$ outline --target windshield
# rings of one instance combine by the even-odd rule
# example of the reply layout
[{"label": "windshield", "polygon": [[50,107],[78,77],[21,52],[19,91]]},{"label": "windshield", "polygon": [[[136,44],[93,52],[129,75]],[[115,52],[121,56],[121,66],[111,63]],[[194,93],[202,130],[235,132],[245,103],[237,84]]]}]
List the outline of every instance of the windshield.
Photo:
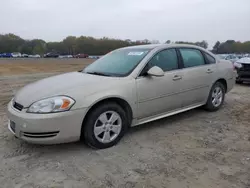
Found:
[{"label": "windshield", "polygon": [[88,66],[82,71],[85,73],[94,74],[106,76],[125,76],[132,72],[142,59],[146,56],[149,51],[149,49],[132,49],[126,48],[128,49],[119,49],[111,52],[104,56]]}]

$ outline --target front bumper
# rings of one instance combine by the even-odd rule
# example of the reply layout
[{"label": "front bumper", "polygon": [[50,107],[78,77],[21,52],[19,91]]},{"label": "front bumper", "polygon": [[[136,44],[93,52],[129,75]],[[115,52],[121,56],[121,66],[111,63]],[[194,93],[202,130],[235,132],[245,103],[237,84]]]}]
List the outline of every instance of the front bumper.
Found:
[{"label": "front bumper", "polygon": [[249,82],[250,80],[250,69],[249,71],[245,71],[239,70],[237,72],[237,76],[236,80],[239,81],[245,81]]},{"label": "front bumper", "polygon": [[86,108],[63,112],[58,113],[44,114],[38,114],[26,113],[26,109],[19,111],[12,106],[12,101],[8,105],[7,115],[9,119],[9,123],[8,127],[11,132],[17,137],[21,139],[31,143],[42,144],[54,144],[70,142],[76,141],[80,139],[82,123],[86,112]]}]

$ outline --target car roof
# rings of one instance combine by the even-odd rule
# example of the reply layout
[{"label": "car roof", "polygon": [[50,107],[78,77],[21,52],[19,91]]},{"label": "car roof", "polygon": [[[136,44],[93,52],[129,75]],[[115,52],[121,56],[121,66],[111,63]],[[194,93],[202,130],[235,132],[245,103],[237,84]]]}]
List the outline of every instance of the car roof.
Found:
[{"label": "car roof", "polygon": [[147,49],[151,50],[157,48],[172,48],[177,47],[175,48],[181,47],[185,47],[194,48],[201,49],[205,50],[204,49],[200,47],[195,45],[183,44],[149,44],[145,45],[140,45],[125,47],[121,49]]}]

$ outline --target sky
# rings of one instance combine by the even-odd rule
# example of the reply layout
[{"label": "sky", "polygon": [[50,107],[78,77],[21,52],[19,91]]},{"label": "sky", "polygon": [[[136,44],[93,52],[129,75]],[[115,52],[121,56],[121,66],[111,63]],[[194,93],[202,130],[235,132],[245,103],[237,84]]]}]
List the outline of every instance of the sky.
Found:
[{"label": "sky", "polygon": [[108,37],[122,39],[141,40],[146,39],[164,42],[168,40],[175,41],[188,41],[192,42],[204,40],[208,41],[210,48],[217,40],[222,41],[229,39],[240,41],[245,41],[250,40],[250,0],[1,0],[0,13],[0,34],[11,33],[16,34],[23,38],[28,39],[39,38],[48,41],[59,41],[69,35],[78,36]]}]

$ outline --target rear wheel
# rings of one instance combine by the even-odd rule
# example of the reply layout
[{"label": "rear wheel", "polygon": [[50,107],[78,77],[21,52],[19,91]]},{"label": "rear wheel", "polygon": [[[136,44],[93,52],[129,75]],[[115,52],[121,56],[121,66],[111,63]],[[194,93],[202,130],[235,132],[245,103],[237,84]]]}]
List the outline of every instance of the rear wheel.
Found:
[{"label": "rear wheel", "polygon": [[210,91],[210,93],[206,104],[205,107],[208,111],[215,111],[219,109],[223,104],[225,96],[225,86],[220,82],[216,82],[212,87]]},{"label": "rear wheel", "polygon": [[125,133],[128,127],[128,121],[126,117],[126,115],[123,109],[117,104],[113,102],[109,102],[109,103],[99,105],[94,109],[93,109],[87,117],[86,122],[85,120],[85,125],[83,125],[82,134],[86,143],[90,146],[95,148],[102,149],[110,147],[118,143]]}]

